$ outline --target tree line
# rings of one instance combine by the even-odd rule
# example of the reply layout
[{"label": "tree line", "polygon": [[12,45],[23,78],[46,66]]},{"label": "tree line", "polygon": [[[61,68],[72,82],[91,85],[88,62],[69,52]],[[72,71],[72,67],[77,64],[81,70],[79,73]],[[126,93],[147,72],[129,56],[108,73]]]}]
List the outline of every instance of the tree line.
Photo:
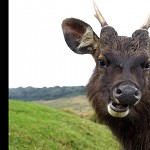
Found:
[{"label": "tree line", "polygon": [[22,88],[24,87],[13,88],[9,88],[9,99],[22,100],[32,101],[37,100],[53,100],[64,97],[64,98],[68,97],[72,97],[80,95],[85,95],[85,87],[83,86],[67,86],[59,87],[61,86],[50,87],[36,88],[29,86],[30,87]]}]

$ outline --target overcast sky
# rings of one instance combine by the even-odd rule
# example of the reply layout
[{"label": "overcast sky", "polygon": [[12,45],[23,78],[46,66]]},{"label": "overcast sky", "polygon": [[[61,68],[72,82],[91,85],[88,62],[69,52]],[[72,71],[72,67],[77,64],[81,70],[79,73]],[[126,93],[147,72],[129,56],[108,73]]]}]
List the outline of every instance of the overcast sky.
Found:
[{"label": "overcast sky", "polygon": [[[71,17],[78,18],[86,22],[91,25],[93,29],[99,37],[100,30],[101,28],[99,23],[94,16],[93,0],[10,0],[9,3],[9,88],[22,86],[23,87],[31,86],[36,87],[65,86],[86,85],[92,73],[95,66],[93,58],[89,55],[79,55],[72,52],[67,46],[64,40],[62,31],[61,26],[63,19]],[[150,11],[150,0],[96,0],[97,4],[99,8],[102,12],[109,25],[113,26],[117,31],[119,35],[131,36],[133,32],[137,29],[141,27],[148,15]]]}]

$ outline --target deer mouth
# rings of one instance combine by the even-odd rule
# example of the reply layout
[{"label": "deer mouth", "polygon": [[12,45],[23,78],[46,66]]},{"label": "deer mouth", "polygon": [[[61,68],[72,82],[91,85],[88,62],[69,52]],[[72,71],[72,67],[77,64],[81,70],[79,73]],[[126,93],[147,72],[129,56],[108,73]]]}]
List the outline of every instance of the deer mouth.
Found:
[{"label": "deer mouth", "polygon": [[129,105],[123,104],[119,104],[121,103],[111,101],[108,105],[107,107],[108,109],[109,114],[113,116],[113,117],[117,117],[121,118],[127,116],[129,112]]}]

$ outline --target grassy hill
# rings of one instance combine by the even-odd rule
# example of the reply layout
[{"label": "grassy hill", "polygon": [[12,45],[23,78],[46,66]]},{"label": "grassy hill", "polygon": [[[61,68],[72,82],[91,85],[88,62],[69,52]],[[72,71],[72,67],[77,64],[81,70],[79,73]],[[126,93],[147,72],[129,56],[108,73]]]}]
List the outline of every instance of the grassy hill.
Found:
[{"label": "grassy hill", "polygon": [[37,104],[34,104],[30,102],[9,101],[9,149],[12,150],[120,150],[119,145],[116,140],[111,133],[105,126],[99,125],[87,120],[74,115],[65,113],[65,112]]},{"label": "grassy hill", "polygon": [[92,115],[94,114],[94,112],[90,103],[89,102],[89,101],[85,95],[79,95],[81,96],[77,96],[68,98],[60,98],[56,100],[43,100],[33,101],[31,102],[36,103],[49,106],[50,107],[65,111],[71,113],[73,113],[81,117],[88,118]]}]

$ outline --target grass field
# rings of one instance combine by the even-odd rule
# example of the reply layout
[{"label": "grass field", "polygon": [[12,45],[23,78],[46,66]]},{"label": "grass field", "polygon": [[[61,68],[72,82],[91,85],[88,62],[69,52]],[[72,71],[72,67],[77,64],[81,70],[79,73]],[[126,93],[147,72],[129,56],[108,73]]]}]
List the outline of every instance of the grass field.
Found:
[{"label": "grass field", "polygon": [[73,113],[81,117],[87,118],[92,115],[94,114],[94,113],[93,109],[86,96],[75,96],[77,97],[66,98],[62,98],[55,100],[47,100],[33,101],[33,103],[36,103],[46,105],[50,107],[66,111],[66,112]]},{"label": "grass field", "polygon": [[58,110],[37,104],[31,103],[31,102],[9,101],[9,150],[119,150],[120,146],[109,130],[104,126],[96,124],[90,121],[71,114],[68,114],[59,110]]}]

